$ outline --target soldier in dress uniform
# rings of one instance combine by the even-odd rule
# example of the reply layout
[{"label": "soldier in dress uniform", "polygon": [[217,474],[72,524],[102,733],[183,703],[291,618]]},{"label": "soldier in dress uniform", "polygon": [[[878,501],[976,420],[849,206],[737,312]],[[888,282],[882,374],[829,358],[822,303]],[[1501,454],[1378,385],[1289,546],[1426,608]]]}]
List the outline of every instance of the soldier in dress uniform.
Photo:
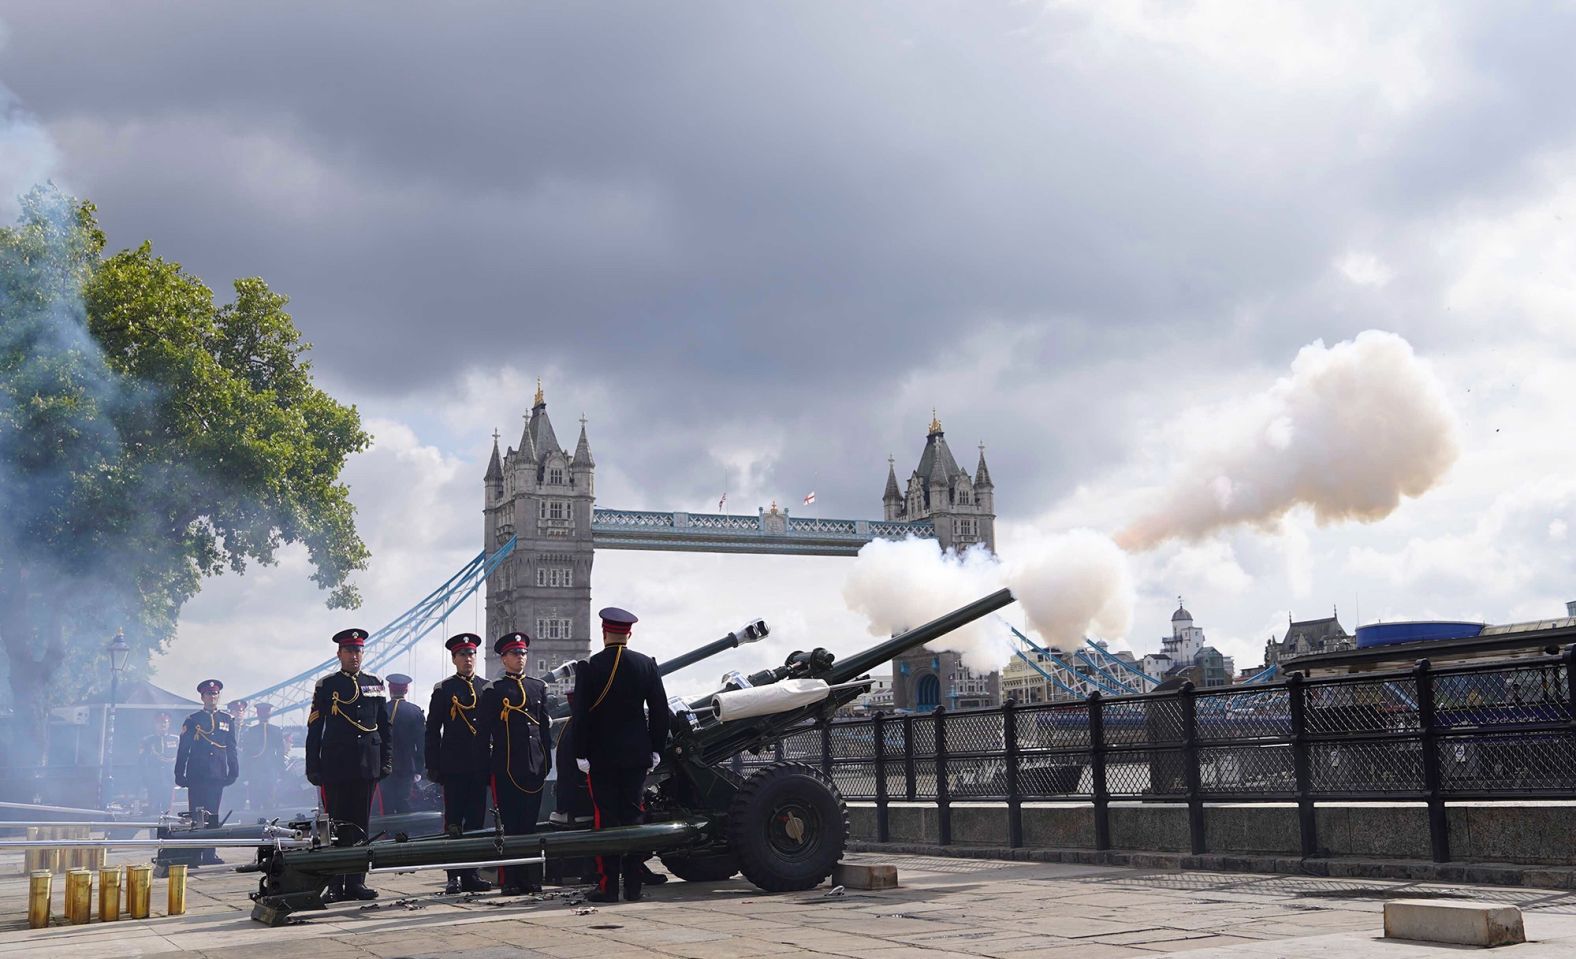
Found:
[{"label": "soldier in dress uniform", "polygon": [[[488,682],[474,674],[480,637],[472,633],[460,633],[445,642],[457,672],[434,686],[426,717],[425,761],[427,779],[442,786],[445,831],[453,833],[485,828],[489,758],[487,743],[481,735],[479,705]],[[476,869],[449,870],[445,893],[490,891],[492,884],[480,878]]]},{"label": "soldier in dress uniform", "polygon": [[154,732],[143,738],[139,751],[139,766],[149,810],[156,813],[170,812],[174,782],[173,771],[179,745],[179,738],[170,732],[171,718],[170,713],[160,712],[154,718]]},{"label": "soldier in dress uniform", "polygon": [[412,679],[407,675],[397,673],[388,675],[387,681],[391,699],[389,709],[393,740],[393,772],[379,787],[380,807],[383,814],[397,814],[410,812],[412,808],[412,795],[417,775],[425,770],[425,731],[426,721],[421,708],[406,699]]},{"label": "soldier in dress uniform", "polygon": [[[577,667],[573,701],[573,743],[579,769],[587,774],[597,828],[639,824],[643,818],[643,793],[646,773],[657,765],[666,740],[669,715],[666,696],[658,667],[653,658],[626,648],[637,617],[622,608],[610,607],[600,610],[605,648]],[[598,888],[587,899],[603,903],[617,902],[621,877],[626,900],[640,900],[645,852],[621,856],[597,856]]]},{"label": "soldier in dress uniform", "polygon": [[[218,679],[208,679],[197,686],[204,708],[187,716],[180,733],[173,772],[175,784],[188,789],[188,808],[194,824],[218,826],[220,805],[224,788],[236,781],[240,770],[234,719],[229,714],[218,709],[218,699],[223,685]],[[213,848],[202,851],[198,864],[223,864]]]},{"label": "soldier in dress uniform", "polygon": [[[524,835],[536,832],[545,778],[552,765],[551,723],[546,710],[546,686],[540,679],[524,675],[530,637],[522,632],[512,632],[498,639],[494,646],[506,672],[491,683],[481,697],[481,732],[491,751],[491,789],[505,835]],[[536,865],[525,867],[498,867],[499,887],[505,896],[541,891],[542,866]]]},{"label": "soldier in dress uniform", "polygon": [[[245,738],[246,716],[248,704],[244,699],[230,700],[225,706],[225,712],[229,714],[233,721],[237,745],[239,749]],[[232,800],[236,808],[247,809],[252,808],[250,799],[252,770],[249,765],[243,762],[239,779],[238,800]],[[244,758],[244,748],[237,754]]]},{"label": "soldier in dress uniform", "polygon": [[241,750],[249,788],[250,809],[271,811],[277,803],[277,789],[284,775],[287,756],[287,746],[284,735],[279,728],[271,725],[272,704],[261,701],[254,707],[258,722],[242,731]]},{"label": "soldier in dress uniform", "polygon": [[[392,761],[391,733],[385,686],[378,677],[359,671],[367,631],[353,628],[335,634],[340,670],[317,680],[307,724],[306,772],[309,782],[320,787],[325,810],[336,825],[335,846],[350,846],[367,840],[372,798],[377,782],[390,774]],[[364,874],[348,874],[332,878],[324,901],[375,899],[378,894],[364,885]]]}]

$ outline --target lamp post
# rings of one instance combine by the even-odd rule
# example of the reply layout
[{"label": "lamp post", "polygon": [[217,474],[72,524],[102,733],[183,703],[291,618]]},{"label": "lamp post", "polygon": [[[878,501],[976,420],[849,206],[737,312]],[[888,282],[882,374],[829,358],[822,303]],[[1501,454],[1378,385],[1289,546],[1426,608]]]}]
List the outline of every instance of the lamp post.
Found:
[{"label": "lamp post", "polygon": [[113,775],[115,722],[118,703],[118,679],[126,664],[131,649],[124,639],[123,629],[118,629],[107,649],[112,671],[109,709],[107,716],[103,758],[101,765],[99,808],[106,808],[107,803],[113,796]]}]

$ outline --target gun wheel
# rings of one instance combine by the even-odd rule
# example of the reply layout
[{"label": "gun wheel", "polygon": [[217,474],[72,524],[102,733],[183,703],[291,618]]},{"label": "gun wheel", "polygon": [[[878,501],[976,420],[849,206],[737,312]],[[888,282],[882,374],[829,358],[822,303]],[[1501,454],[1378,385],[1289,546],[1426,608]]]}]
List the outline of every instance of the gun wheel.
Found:
[{"label": "gun wheel", "polygon": [[738,857],[729,849],[696,851],[676,851],[661,854],[659,858],[666,870],[685,882],[712,882],[730,879],[739,872]]},{"label": "gun wheel", "polygon": [[825,881],[844,854],[849,828],[847,807],[834,783],[817,768],[792,762],[769,766],[746,779],[730,806],[726,823],[728,846],[737,858],[740,870],[751,883],[766,891],[792,891],[812,888]]}]

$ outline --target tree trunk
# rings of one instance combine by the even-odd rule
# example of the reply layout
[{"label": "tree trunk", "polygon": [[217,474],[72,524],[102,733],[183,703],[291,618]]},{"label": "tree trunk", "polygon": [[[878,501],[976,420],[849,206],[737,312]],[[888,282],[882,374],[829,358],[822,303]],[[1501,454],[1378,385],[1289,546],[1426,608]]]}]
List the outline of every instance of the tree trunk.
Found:
[{"label": "tree trunk", "polygon": [[34,616],[35,605],[27,569],[14,560],[0,565],[0,637],[8,662],[10,683],[17,722],[12,746],[15,754],[12,761],[16,766],[41,766],[44,760],[47,731],[47,689],[60,665],[62,646],[57,616],[51,616],[49,625],[41,629]]}]

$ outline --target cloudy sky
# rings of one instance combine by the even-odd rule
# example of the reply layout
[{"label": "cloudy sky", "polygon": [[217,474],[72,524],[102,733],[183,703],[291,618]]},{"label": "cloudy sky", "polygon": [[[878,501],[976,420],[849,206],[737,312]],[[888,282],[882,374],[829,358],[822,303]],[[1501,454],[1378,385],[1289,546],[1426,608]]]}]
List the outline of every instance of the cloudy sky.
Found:
[{"label": "cloudy sky", "polygon": [[[539,375],[561,438],[587,415],[602,506],[699,509],[795,503],[813,488],[821,516],[877,517],[888,452],[912,470],[934,405],[961,461],[983,440],[997,487],[1001,553],[1051,531],[1122,529],[1216,431],[1221,413],[1273,388],[1303,347],[1381,329],[1403,337],[1440,382],[1458,427],[1459,457],[1436,485],[1377,522],[1318,524],[1311,509],[1132,555],[1134,648],[1154,649],[1180,594],[1214,644],[1251,666],[1288,619],[1339,613],[1347,628],[1379,618],[1442,617],[1506,621],[1555,616],[1576,593],[1576,409],[1569,392],[1576,375],[1576,5],[1558,4],[875,3],[491,4],[0,3],[4,197],[45,176],[96,202],[113,248],[148,240],[222,291],[235,276],[260,275],[291,297],[323,385],[359,406],[377,443],[346,472],[373,557],[357,622],[375,627],[404,609],[480,549],[480,483],[494,427],[513,439]],[[760,613],[777,625],[774,649],[863,644],[865,623],[842,602],[848,561],[602,552],[592,600],[637,609],[650,647],[673,652]],[[249,689],[323,659],[344,616],[325,611],[294,552],[277,567],[214,581],[190,607],[158,680],[181,690],[210,673]],[[439,650],[407,664],[423,680],[445,665]]]}]

